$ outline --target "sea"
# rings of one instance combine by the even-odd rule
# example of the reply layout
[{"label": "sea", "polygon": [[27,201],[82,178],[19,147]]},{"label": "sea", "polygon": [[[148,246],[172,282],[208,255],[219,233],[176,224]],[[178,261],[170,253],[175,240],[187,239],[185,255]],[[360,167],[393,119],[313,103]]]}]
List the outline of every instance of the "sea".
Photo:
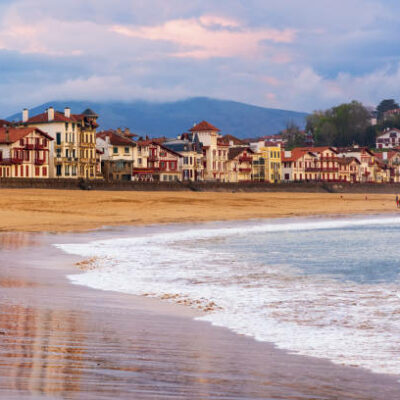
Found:
[{"label": "sea", "polygon": [[365,368],[373,372],[400,375],[400,216],[375,216],[366,217],[302,218],[163,226],[132,229],[120,236],[83,243],[65,243],[55,245],[65,252],[90,260],[90,269],[67,276],[72,283],[102,290],[154,297],[206,311],[198,319],[262,341],[270,342],[291,353],[327,359],[337,364]]}]

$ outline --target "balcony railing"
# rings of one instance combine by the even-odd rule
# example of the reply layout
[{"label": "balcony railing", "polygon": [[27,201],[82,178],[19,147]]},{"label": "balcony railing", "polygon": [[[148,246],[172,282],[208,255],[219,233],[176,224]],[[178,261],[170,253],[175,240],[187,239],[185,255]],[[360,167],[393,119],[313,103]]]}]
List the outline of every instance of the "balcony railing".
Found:
[{"label": "balcony railing", "polygon": [[33,150],[35,148],[35,144],[30,143],[26,143],[24,147],[26,150]]},{"label": "balcony railing", "polygon": [[253,170],[250,168],[239,168],[239,171],[242,172],[250,172]]},{"label": "balcony railing", "polygon": [[149,155],[148,160],[148,161],[155,162],[159,160],[159,158],[155,155]]},{"label": "balcony railing", "polygon": [[252,162],[252,158],[251,157],[243,156],[239,158],[239,162]]},{"label": "balcony railing", "polygon": [[14,158],[10,158],[12,159],[10,160],[12,164],[22,164],[24,160],[22,158],[16,157],[12,157]]},{"label": "balcony railing", "polygon": [[36,166],[37,165],[41,165],[45,164],[46,160],[44,159],[40,159],[38,158],[34,160]]},{"label": "balcony railing", "polygon": [[38,143],[37,142],[34,146],[35,150],[42,150],[46,148],[46,145]]}]

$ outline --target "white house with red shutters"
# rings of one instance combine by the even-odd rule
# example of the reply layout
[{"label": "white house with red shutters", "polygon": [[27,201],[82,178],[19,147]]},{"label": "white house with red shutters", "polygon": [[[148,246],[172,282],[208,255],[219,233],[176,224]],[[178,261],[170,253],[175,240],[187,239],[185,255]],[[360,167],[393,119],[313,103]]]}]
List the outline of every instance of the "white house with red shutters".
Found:
[{"label": "white house with red shutters", "polygon": [[49,178],[49,154],[50,142],[54,139],[46,133],[34,127],[28,128],[4,126],[0,130],[0,178]]},{"label": "white house with red shutters", "polygon": [[384,132],[377,137],[376,142],[376,148],[381,149],[390,149],[395,148],[400,146],[400,130],[398,129],[392,128],[394,129],[387,128]]},{"label": "white house with red shutters", "polygon": [[132,176],[132,180],[143,181],[155,181],[170,182],[182,180],[182,155],[162,145],[161,141],[149,140],[145,140],[143,141],[138,141],[135,154],[134,166]]}]

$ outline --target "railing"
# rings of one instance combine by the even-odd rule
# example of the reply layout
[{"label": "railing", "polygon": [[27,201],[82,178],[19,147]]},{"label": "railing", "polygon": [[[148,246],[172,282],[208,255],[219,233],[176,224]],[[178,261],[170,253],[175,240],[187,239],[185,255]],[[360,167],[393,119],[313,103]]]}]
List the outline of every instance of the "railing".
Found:
[{"label": "railing", "polygon": [[24,147],[26,150],[33,150],[35,147],[35,145],[30,143],[26,143]]},{"label": "railing", "polygon": [[321,168],[311,167],[306,167],[305,170],[305,172],[320,172],[321,170]]},{"label": "railing", "polygon": [[45,159],[35,159],[35,165],[43,165],[46,161]]},{"label": "railing", "polygon": [[239,162],[252,162],[252,158],[251,157],[243,156],[241,157],[239,157]]},{"label": "railing", "polygon": [[242,172],[250,172],[253,170],[250,168],[239,168],[239,171]]},{"label": "railing", "polygon": [[155,162],[159,160],[159,158],[157,156],[151,155],[149,156],[148,157],[148,161],[150,161]]},{"label": "railing", "polygon": [[35,150],[42,150],[46,148],[46,145],[38,143],[37,142],[34,146]]},{"label": "railing", "polygon": [[22,158],[18,158],[14,157],[15,158],[11,158],[11,163],[14,164],[22,164],[24,160]]},{"label": "railing", "polygon": [[339,169],[337,168],[322,168],[321,167],[320,172],[324,172],[328,173],[332,172],[334,173],[339,171]]}]

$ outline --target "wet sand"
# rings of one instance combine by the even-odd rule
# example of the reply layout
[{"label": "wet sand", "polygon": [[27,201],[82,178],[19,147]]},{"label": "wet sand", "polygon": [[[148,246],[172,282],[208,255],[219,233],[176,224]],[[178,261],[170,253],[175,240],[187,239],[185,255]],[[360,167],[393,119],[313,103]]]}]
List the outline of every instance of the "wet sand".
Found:
[{"label": "wet sand", "polygon": [[290,193],[241,193],[155,192],[117,192],[22,189],[0,189],[0,231],[28,231],[32,232],[45,231],[57,232],[68,231],[82,231],[112,225],[134,225],[237,220],[264,218],[322,215],[364,214],[394,212],[395,208],[394,195],[380,194],[368,194]]},{"label": "wet sand", "polygon": [[50,245],[52,243],[84,241],[127,234],[119,229],[81,234],[56,235],[17,233],[0,234],[0,399],[11,399],[246,399],[400,399],[400,385],[396,377],[376,374],[357,368],[337,366],[328,361],[288,354],[267,343],[262,343],[192,319],[195,312],[186,308],[146,298],[93,290],[82,287],[70,285],[64,275],[77,272],[73,264],[81,259],[65,255]]}]

